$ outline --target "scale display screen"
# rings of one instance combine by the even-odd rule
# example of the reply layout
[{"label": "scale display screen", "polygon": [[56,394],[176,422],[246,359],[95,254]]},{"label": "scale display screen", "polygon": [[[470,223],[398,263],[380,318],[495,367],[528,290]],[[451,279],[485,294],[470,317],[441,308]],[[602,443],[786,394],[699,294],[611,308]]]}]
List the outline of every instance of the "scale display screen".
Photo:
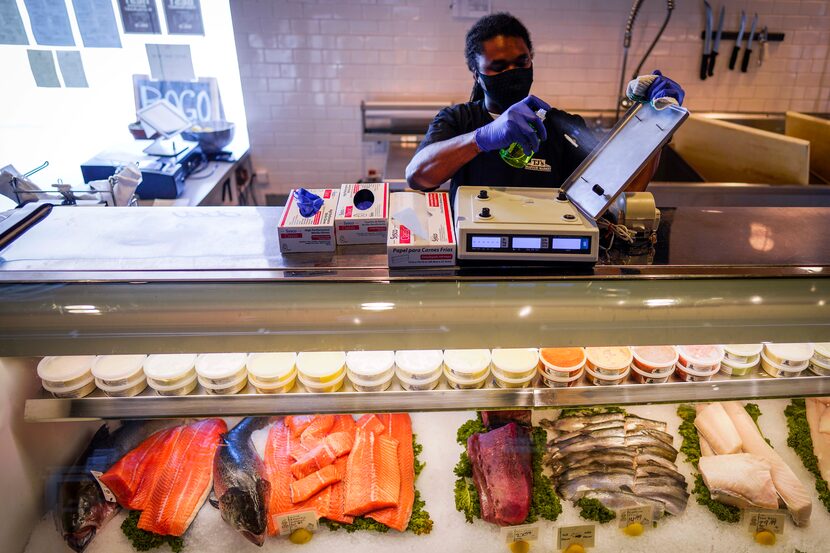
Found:
[{"label": "scale display screen", "polygon": [[467,234],[467,249],[472,252],[530,253],[553,254],[591,254],[592,238],[588,236],[564,236],[552,235],[543,236],[519,235]]}]

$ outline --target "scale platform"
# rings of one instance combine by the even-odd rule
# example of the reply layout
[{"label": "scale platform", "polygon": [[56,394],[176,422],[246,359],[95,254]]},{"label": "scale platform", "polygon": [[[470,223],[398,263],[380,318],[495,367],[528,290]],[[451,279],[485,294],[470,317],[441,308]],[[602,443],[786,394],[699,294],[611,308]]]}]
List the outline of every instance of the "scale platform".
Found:
[{"label": "scale platform", "polygon": [[567,262],[597,262],[599,233],[595,221],[583,215],[568,199],[558,200],[560,189],[544,188],[522,188],[458,187],[455,206],[459,259],[472,260],[513,260]]},{"label": "scale platform", "polygon": [[649,105],[637,104],[628,111],[607,136],[566,180],[561,188],[485,187],[466,186],[457,188],[454,206],[456,233],[458,244],[457,258],[461,261],[493,261],[571,263],[597,263],[599,244],[598,219],[643,169],[654,154],[670,140],[673,133],[688,117],[688,111],[681,107],[671,106],[658,111]]}]

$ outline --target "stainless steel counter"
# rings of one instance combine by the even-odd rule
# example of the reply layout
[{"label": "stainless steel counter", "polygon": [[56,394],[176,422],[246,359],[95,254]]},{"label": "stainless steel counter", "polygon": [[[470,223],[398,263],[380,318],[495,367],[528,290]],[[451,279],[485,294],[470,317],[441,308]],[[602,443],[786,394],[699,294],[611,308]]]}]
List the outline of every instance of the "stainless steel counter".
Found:
[{"label": "stainless steel counter", "polygon": [[51,214],[0,253],[0,282],[144,281],[219,280],[437,280],[505,278],[566,279],[713,277],[823,276],[830,268],[830,243],[823,238],[830,235],[830,207],[779,207],[665,208],[655,250],[634,255],[617,249],[593,267],[569,267],[545,266],[523,267],[486,266],[406,270],[388,270],[384,245],[341,247],[336,254],[297,254],[282,256],[279,250],[276,229],[282,208],[266,207],[138,208],[56,207]]}]

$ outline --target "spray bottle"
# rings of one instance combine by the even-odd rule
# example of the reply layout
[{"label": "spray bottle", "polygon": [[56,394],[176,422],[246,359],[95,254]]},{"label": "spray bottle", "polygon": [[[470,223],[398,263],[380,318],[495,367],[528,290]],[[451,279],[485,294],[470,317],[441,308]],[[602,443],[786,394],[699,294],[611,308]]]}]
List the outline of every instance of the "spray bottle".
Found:
[{"label": "spray bottle", "polygon": [[[533,151],[525,153],[521,145],[515,142],[506,148],[500,150],[500,156],[507,164],[515,168],[522,169],[530,162],[535,153]],[[546,110],[540,109],[535,113],[541,120],[543,124],[546,116]]]}]

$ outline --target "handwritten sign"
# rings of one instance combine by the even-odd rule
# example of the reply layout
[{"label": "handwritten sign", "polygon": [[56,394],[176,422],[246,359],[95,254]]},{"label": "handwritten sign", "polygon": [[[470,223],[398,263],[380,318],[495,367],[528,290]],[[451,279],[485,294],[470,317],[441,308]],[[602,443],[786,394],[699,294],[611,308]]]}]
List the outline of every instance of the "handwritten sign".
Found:
[{"label": "handwritten sign", "polygon": [[787,515],[784,512],[775,510],[751,510],[745,512],[744,517],[748,524],[748,529],[751,533],[755,533],[763,531],[768,531],[778,535],[783,534]]},{"label": "handwritten sign", "polygon": [[633,507],[617,510],[619,528],[625,528],[632,524],[638,523],[642,524],[645,529],[653,524],[653,508],[649,505],[645,505],[643,506]]},{"label": "handwritten sign", "polygon": [[289,535],[294,531],[300,529],[305,529],[312,533],[318,530],[318,518],[315,510],[306,511],[274,516],[274,521],[279,530],[281,536]]},{"label": "handwritten sign", "polygon": [[539,526],[535,524],[529,524],[525,525],[520,525],[501,528],[501,534],[507,544],[521,541],[529,542],[538,540],[539,536]]},{"label": "handwritten sign", "polygon": [[558,527],[557,548],[562,551],[572,545],[578,544],[586,548],[595,547],[595,525],[578,525],[580,526]]}]

